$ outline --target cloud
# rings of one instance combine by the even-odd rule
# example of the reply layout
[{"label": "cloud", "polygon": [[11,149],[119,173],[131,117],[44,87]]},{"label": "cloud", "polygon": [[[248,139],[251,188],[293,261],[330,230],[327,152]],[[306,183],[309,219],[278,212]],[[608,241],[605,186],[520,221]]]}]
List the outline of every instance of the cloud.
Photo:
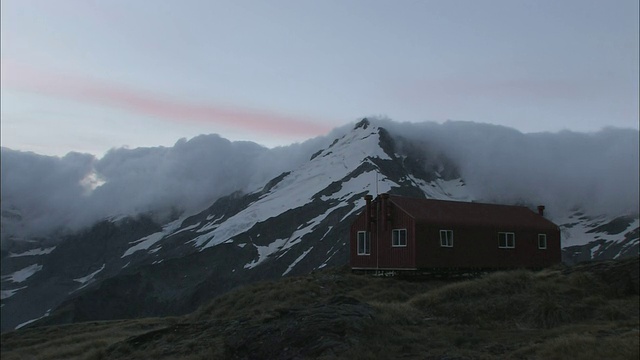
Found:
[{"label": "cloud", "polygon": [[1,152],[1,166],[2,208],[3,214],[20,214],[25,222],[10,222],[3,216],[3,234],[19,233],[25,236],[41,236],[57,230],[78,230],[106,217],[152,213],[164,221],[172,210],[191,212],[205,208],[218,198],[236,191],[253,191],[259,189],[270,179],[308,159],[314,151],[326,141],[322,137],[286,147],[270,149],[251,142],[233,142],[216,135],[200,135],[189,140],[181,139],[172,147],[126,148],[112,149],[99,159],[89,154],[70,153],[62,158],[12,150],[2,147]]},{"label": "cloud", "polygon": [[66,74],[59,74],[38,69],[23,63],[19,63],[2,58],[2,87],[83,102],[124,109],[136,113],[175,122],[185,122],[208,123],[221,125],[274,135],[297,136],[315,136],[327,133],[332,128],[324,121],[309,118],[285,115],[268,111],[210,104],[200,104],[188,102],[165,95],[128,87],[121,84],[109,83],[93,79]]},{"label": "cloud", "polygon": [[[236,191],[252,191],[260,189],[269,180],[283,172],[294,169],[308,160],[312,154],[351,129],[352,124],[333,130],[330,134],[293,145],[269,149],[251,142],[232,142],[217,135],[203,135],[177,141],[174,146],[130,149],[113,149],[100,159],[88,154],[71,153],[62,158],[40,155],[3,148],[1,165],[2,211],[8,214],[19,210],[26,222],[14,223],[2,219],[3,234],[19,231],[28,236],[41,235],[56,229],[79,229],[105,217],[153,212],[160,218],[173,209],[191,212],[200,210],[210,205],[218,198]],[[551,216],[574,207],[581,207],[591,215],[637,213],[639,195],[638,130],[608,128],[592,133],[569,132],[524,134],[508,127],[467,122],[425,123],[398,123],[382,120],[373,120],[374,124],[385,127],[399,142],[410,141],[432,159],[443,155],[455,164],[471,192],[480,200],[505,203],[545,204]],[[91,183],[102,185],[89,192]]]},{"label": "cloud", "polygon": [[[81,182],[92,170],[95,159],[92,155],[75,153],[70,153],[62,158],[38,155],[33,153],[14,151],[2,147],[1,154],[1,184],[2,188],[3,238],[5,232],[10,233],[18,231],[33,234],[44,234],[55,228],[55,224],[70,224],[74,222],[74,218],[85,205],[84,192]],[[17,209],[26,223],[16,224],[4,221],[4,213],[10,213]],[[25,229],[15,229],[14,226],[25,225]]]},{"label": "cloud", "polygon": [[583,133],[564,131],[553,133],[536,133],[524,134],[511,128],[501,126],[468,122],[449,121],[442,124],[430,123],[410,124],[384,123],[393,133],[417,143],[422,144],[424,151],[439,152],[451,159],[458,167],[465,182],[479,199],[502,203],[526,203],[532,205],[545,204],[551,213],[560,214],[572,208],[581,208],[591,215],[638,213],[639,200],[639,131],[630,129],[605,128],[597,132]]}]

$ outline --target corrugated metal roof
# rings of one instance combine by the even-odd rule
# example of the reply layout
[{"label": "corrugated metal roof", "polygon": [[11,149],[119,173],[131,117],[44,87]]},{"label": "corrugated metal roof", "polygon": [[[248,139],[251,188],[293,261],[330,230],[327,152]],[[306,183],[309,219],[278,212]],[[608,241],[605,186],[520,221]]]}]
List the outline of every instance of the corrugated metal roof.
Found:
[{"label": "corrugated metal roof", "polygon": [[435,223],[445,225],[494,227],[502,228],[506,230],[527,228],[534,229],[545,229],[556,230],[558,226],[544,217],[524,206],[519,206],[479,203],[463,202],[428,199],[421,199],[391,195],[389,199],[397,206],[406,212],[415,219],[417,223]]}]

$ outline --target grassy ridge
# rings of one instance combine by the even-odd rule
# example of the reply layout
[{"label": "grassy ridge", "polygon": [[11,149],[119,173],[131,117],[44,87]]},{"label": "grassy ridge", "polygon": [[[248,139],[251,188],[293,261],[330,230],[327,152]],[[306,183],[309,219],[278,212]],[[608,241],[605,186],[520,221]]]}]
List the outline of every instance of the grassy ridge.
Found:
[{"label": "grassy ridge", "polygon": [[1,349],[2,359],[94,359],[103,357],[104,349],[110,345],[127,339],[132,336],[162,328],[177,320],[177,318],[165,318],[161,319],[146,319],[82,323],[67,325],[29,328],[2,334],[2,345]]},{"label": "grassy ridge", "polygon": [[129,320],[26,329],[2,334],[2,359],[136,359],[159,358],[207,359],[216,358],[256,359],[331,358],[357,359],[388,358],[445,359],[639,359],[638,258],[621,262],[595,263],[568,268],[559,267],[536,272],[521,270],[493,273],[477,279],[450,281],[439,280],[411,281],[351,274],[347,269],[332,269],[303,276],[256,284],[238,289],[217,298],[190,315],[178,318]]}]

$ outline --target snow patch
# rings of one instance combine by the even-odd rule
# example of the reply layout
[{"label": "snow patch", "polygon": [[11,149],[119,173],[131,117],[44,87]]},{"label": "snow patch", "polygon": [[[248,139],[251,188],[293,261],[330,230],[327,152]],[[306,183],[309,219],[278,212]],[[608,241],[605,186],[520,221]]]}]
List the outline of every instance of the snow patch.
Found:
[{"label": "snow patch", "polygon": [[218,226],[217,219],[216,221],[210,222],[205,225],[201,228],[195,231],[198,233],[200,233],[215,230]]},{"label": "snow patch", "polygon": [[364,199],[359,199],[354,202],[354,207],[339,221],[341,222],[345,221],[345,219],[349,218],[349,216],[356,212],[358,212],[362,210],[366,204]]},{"label": "snow patch", "polygon": [[152,234],[142,238],[136,241],[137,245],[131,247],[125,251],[121,258],[128,256],[140,250],[145,250],[152,246],[159,241],[165,236],[165,232],[158,232],[153,234]]},{"label": "snow patch", "polygon": [[196,223],[198,224],[191,225],[177,231],[171,234],[171,235],[175,235],[185,231],[188,231],[196,228],[202,223],[200,222]]},{"label": "snow patch", "polygon": [[15,283],[19,283],[24,281],[30,277],[34,274],[42,269],[42,265],[34,264],[8,275],[2,276],[2,281],[10,281]]},{"label": "snow patch", "polygon": [[13,257],[32,256],[45,255],[51,253],[56,247],[57,246],[52,246],[54,247],[44,248],[32,249],[18,254],[12,253],[9,254],[9,257]]},{"label": "snow patch", "polygon": [[1,290],[0,293],[0,300],[4,300],[11,297],[17,293],[17,292],[26,288],[28,287],[26,286],[24,286],[19,288],[8,290]]},{"label": "snow patch", "polygon": [[93,282],[94,282],[94,277],[105,268],[106,264],[103,264],[101,268],[83,277],[73,279],[73,281],[78,282],[82,285],[81,286],[73,291],[72,292],[78,291],[79,290],[87,286]]},{"label": "snow patch", "polygon": [[41,319],[46,317],[50,315],[51,308],[50,310],[47,310],[43,316],[30,320],[27,321],[20,324],[15,327],[15,330],[17,330],[34,322]]},{"label": "snow patch", "polygon": [[288,241],[282,249],[286,250],[297,244],[301,242],[303,237],[308,234],[314,231],[327,216],[334,211],[340,208],[349,205],[345,203],[341,203],[336,206],[327,210],[327,211],[320,215],[314,218],[307,222],[306,226],[301,225],[291,236]]},{"label": "snow patch", "polygon": [[266,260],[270,255],[276,251],[280,250],[285,243],[286,243],[288,239],[277,239],[266,246],[260,246],[254,245],[258,252],[258,258],[252,262],[244,265],[244,269],[251,269],[257,266]]},{"label": "snow patch", "polygon": [[[327,266],[327,265],[329,261],[335,254],[339,252],[340,249],[339,248],[337,249],[327,257],[323,264],[321,264],[319,268],[323,268],[323,267]],[[333,248],[333,247],[326,253],[328,254]],[[347,243],[343,243],[343,246],[347,245],[345,244]]]},{"label": "snow patch", "polygon": [[324,239],[333,228],[333,226],[328,226],[327,230],[321,238],[320,241],[324,240]]},{"label": "snow patch", "polygon": [[612,258],[617,259],[627,250],[627,249],[637,244],[640,239],[639,238],[635,238],[634,241],[631,241],[626,244],[623,246],[621,248],[617,254]]},{"label": "snow patch", "polygon": [[[184,219],[182,218],[170,223],[164,226],[162,231],[151,234],[140,239],[130,243],[135,245],[126,250],[124,254],[120,257],[123,258],[141,250],[146,250],[161,240],[167,235],[178,229]],[[190,227],[180,230],[183,231]]]},{"label": "snow patch", "polygon": [[376,176],[376,171],[369,171],[361,174],[342,183],[340,190],[328,196],[324,196],[320,199],[324,201],[331,199],[345,200],[346,198],[351,196],[355,193],[361,193],[364,191],[368,191],[371,195],[376,192],[381,193],[389,192],[394,187],[398,187],[399,185],[389,179],[385,176]]},{"label": "snow patch", "polygon": [[594,259],[596,255],[600,252],[603,247],[603,244],[599,244],[598,246],[591,248],[591,259]]},{"label": "snow patch", "polygon": [[[215,216],[215,214],[211,214],[206,217],[206,221],[211,221]],[[219,220],[222,217],[217,218],[219,219],[214,220],[214,222]]]},{"label": "snow patch", "polygon": [[305,257],[313,248],[313,246],[311,247],[300,255],[288,268],[282,275],[283,276],[284,276],[288,273]]}]

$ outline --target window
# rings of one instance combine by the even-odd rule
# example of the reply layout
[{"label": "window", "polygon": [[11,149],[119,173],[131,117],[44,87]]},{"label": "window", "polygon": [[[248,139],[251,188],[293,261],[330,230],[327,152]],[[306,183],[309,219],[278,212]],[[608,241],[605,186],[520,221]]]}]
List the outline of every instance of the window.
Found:
[{"label": "window", "polygon": [[451,230],[440,230],[440,243],[441,247],[453,247],[453,231]]},{"label": "window", "polygon": [[515,246],[515,234],[511,232],[500,232],[498,233],[499,243],[499,248],[514,248]]},{"label": "window", "polygon": [[370,253],[370,237],[369,237],[367,232],[365,231],[359,231],[357,234],[357,254],[360,255],[369,255]]},{"label": "window", "polygon": [[407,244],[407,233],[406,229],[393,229],[392,232],[392,246],[395,247],[405,247]]},{"label": "window", "polygon": [[546,249],[547,247],[547,238],[546,234],[538,234],[538,248],[541,249]]}]

